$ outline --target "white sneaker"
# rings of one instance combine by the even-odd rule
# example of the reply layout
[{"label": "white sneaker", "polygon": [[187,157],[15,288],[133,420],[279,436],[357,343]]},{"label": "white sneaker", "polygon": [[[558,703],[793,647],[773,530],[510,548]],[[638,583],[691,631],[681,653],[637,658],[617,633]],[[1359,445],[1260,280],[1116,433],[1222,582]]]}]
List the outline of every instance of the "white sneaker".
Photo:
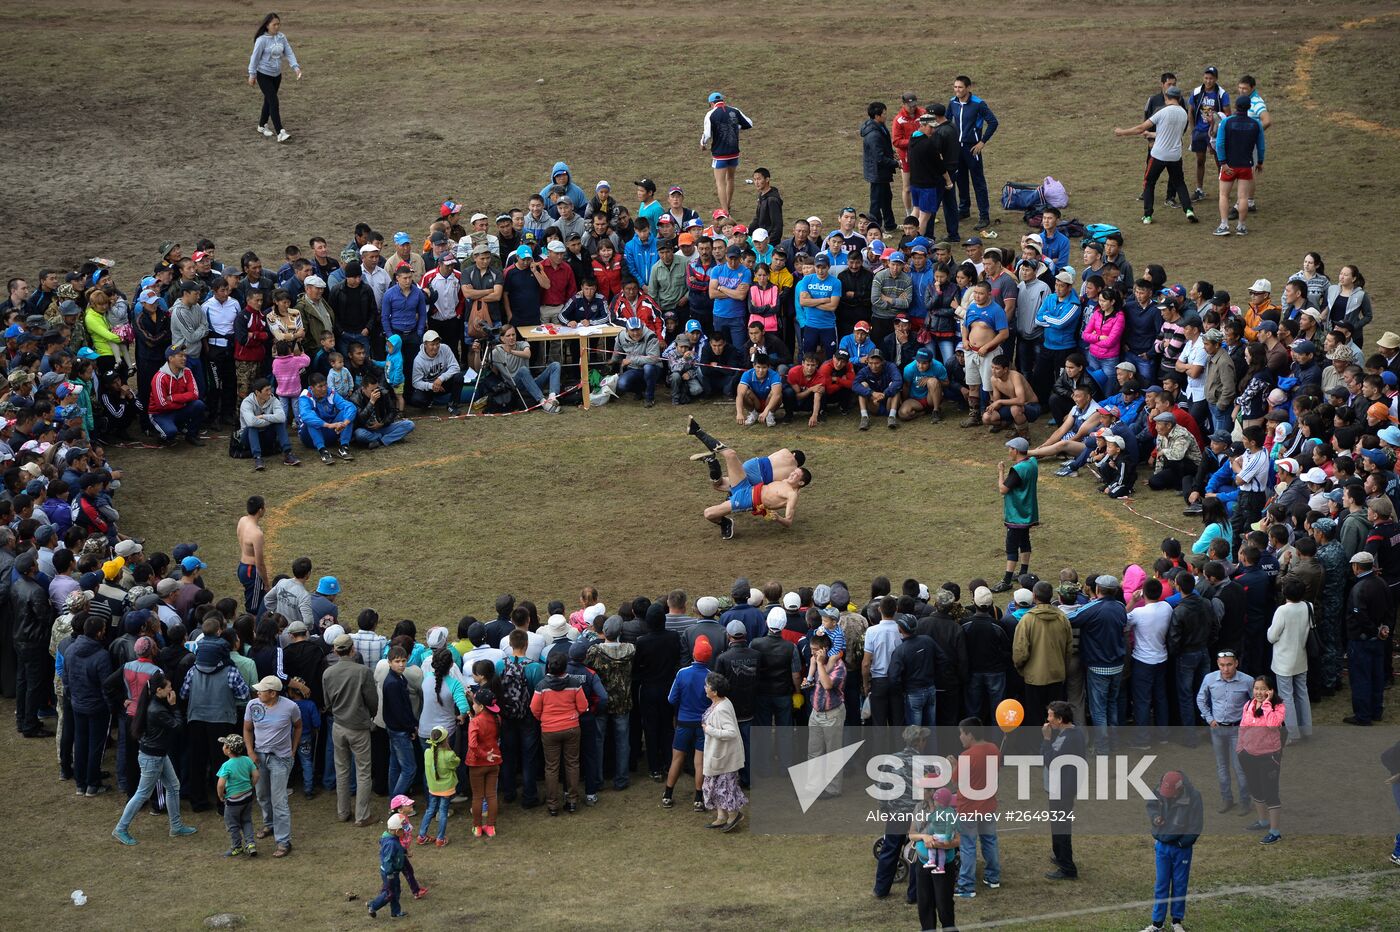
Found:
[{"label": "white sneaker", "polygon": [[276,135],[276,141],[280,143],[288,141],[290,137],[289,133],[284,128]]},{"label": "white sneaker", "polygon": [[557,394],[552,392],[547,396],[547,402],[557,407],[558,405]]},{"label": "white sneaker", "polygon": [[767,427],[775,427],[777,422],[773,413],[769,412],[765,417],[765,423]]},{"label": "white sneaker", "polygon": [[757,412],[751,412],[747,416],[744,422],[744,426],[751,426],[755,424],[757,420]]},{"label": "white sneaker", "polygon": [[265,136],[270,137],[274,135],[273,131],[265,125],[260,124],[257,128],[260,133]]}]

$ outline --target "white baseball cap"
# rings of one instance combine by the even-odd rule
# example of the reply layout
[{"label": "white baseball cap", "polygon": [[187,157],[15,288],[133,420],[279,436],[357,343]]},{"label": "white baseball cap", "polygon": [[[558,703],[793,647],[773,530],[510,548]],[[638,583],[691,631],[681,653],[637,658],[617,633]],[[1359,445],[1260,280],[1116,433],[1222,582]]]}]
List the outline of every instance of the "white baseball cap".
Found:
[{"label": "white baseball cap", "polygon": [[787,621],[785,610],[780,606],[774,606],[767,615],[766,624],[770,631],[778,631],[784,629]]},{"label": "white baseball cap", "polygon": [[752,239],[756,241],[767,241],[769,237],[768,231],[764,228],[757,228],[751,232]]},{"label": "white baseball cap", "polygon": [[436,330],[427,330],[423,335],[423,343],[434,342],[438,342],[442,339]]},{"label": "white baseball cap", "polygon": [[372,243],[367,243],[361,247],[359,251],[361,255],[380,252],[380,248]]},{"label": "white baseball cap", "polygon": [[1256,280],[1249,288],[1250,292],[1272,293],[1272,286],[1269,280],[1260,278]]},{"label": "white baseball cap", "polygon": [[474,223],[480,220],[485,220],[490,219],[483,213],[478,212],[471,215],[469,222]]}]

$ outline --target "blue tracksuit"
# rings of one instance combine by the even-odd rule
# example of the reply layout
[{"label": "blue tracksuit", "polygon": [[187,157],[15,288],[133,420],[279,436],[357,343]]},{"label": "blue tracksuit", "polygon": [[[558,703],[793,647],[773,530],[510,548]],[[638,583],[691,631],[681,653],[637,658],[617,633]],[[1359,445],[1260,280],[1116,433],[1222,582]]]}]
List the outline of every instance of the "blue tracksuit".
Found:
[{"label": "blue tracksuit", "polygon": [[971,95],[965,104],[955,97],[951,98],[947,108],[947,118],[957,131],[962,156],[955,180],[958,192],[959,212],[961,216],[970,216],[969,177],[975,193],[979,212],[979,223],[985,224],[990,221],[990,208],[983,160],[979,155],[972,155],[972,147],[980,142],[984,143],[990,140],[998,128],[998,121],[987,103],[975,95]]},{"label": "blue tracksuit", "polygon": [[1053,235],[1046,240],[1042,231],[1043,246],[1042,257],[1046,260],[1051,272],[1056,272],[1069,265],[1070,242],[1067,236],[1057,229]]},{"label": "blue tracksuit", "polygon": [[658,249],[658,241],[654,233],[651,233],[646,243],[642,243],[640,236],[635,236],[627,242],[624,248],[624,259],[627,269],[644,289],[648,287],[650,271],[659,258]]},{"label": "blue tracksuit", "polygon": [[[300,393],[298,401],[298,434],[303,444],[317,450],[325,449],[333,439],[340,446],[348,446],[352,437],[357,409],[351,402],[329,391],[324,398],[317,399],[309,388]],[[326,428],[327,423],[349,421],[347,425],[336,434]]]},{"label": "blue tracksuit", "polygon": [[852,389],[856,395],[868,398],[874,391],[882,392],[886,397],[875,414],[888,414],[890,398],[899,392],[903,384],[901,375],[897,367],[886,362],[877,374],[868,363],[858,371]]},{"label": "blue tracksuit", "polygon": [[1044,299],[1035,316],[1035,323],[1044,328],[1043,345],[1046,350],[1062,351],[1073,350],[1078,347],[1080,328],[1079,297],[1072,291],[1063,299],[1059,298],[1056,292],[1051,291]]}]

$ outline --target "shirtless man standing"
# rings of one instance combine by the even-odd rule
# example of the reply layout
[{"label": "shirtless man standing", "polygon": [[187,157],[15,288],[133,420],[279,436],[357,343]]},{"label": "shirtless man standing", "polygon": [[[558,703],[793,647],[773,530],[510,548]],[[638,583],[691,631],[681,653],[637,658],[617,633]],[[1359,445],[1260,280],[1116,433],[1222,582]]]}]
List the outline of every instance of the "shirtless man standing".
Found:
[{"label": "shirtless man standing", "polygon": [[247,500],[247,514],[239,519],[237,530],[240,558],[237,575],[245,590],[245,607],[248,612],[255,614],[259,612],[268,581],[271,577],[266,565],[264,547],[264,532],[260,523],[265,514],[266,508],[264,498],[254,495]]},{"label": "shirtless man standing", "polygon": [[1002,354],[992,359],[992,389],[991,400],[983,414],[983,423],[987,425],[991,433],[1001,432],[1007,421],[1013,422],[1013,436],[1026,437],[1029,432],[1029,422],[1038,419],[1041,412],[1038,397],[1024,375],[1011,367],[1009,356]]}]

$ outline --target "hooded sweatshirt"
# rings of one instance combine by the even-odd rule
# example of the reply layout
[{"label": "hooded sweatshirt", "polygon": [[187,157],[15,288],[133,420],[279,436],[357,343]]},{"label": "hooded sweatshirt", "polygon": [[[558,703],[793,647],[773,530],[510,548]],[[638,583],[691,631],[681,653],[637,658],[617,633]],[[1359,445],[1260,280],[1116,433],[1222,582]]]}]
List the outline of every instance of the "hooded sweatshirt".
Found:
[{"label": "hooded sweatshirt", "polygon": [[564,731],[579,727],[579,716],[588,711],[588,702],[583,690],[582,678],[574,676],[559,676],[546,674],[540,681],[531,699],[531,712],[540,723],[541,731],[545,733]]},{"label": "hooded sweatshirt", "polygon": [[561,183],[556,180],[558,175],[562,174],[566,176],[562,182],[567,188],[567,195],[577,210],[581,215],[588,201],[582,189],[572,180],[568,164],[562,160],[553,164],[550,176],[550,180],[539,192],[547,204],[549,203],[549,193],[555,185]]},{"label": "hooded sweatshirt", "polygon": [[177,377],[167,361],[158,371],[153,379],[149,404],[149,414],[157,415],[179,410],[199,397],[198,388],[191,370],[187,365]]},{"label": "hooded sweatshirt", "polygon": [[450,348],[444,344],[439,346],[436,356],[429,357],[425,348],[420,348],[413,362],[412,373],[412,386],[422,392],[431,392],[433,383],[437,379],[448,379],[461,371],[458,361]]}]

